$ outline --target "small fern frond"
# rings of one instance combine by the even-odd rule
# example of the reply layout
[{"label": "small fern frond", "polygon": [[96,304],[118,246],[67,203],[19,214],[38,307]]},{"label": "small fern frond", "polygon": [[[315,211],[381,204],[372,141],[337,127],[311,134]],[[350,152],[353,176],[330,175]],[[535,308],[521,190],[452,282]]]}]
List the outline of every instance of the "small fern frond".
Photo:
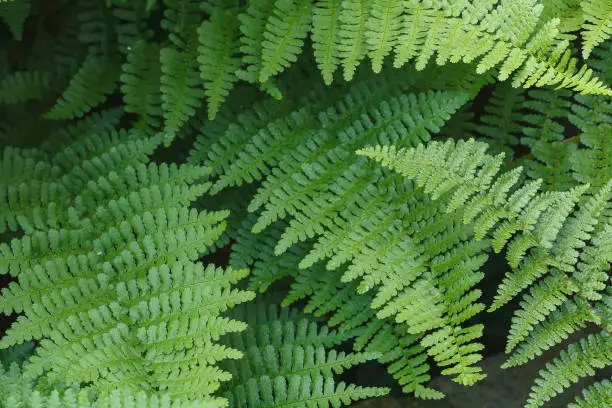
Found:
[{"label": "small fern frond", "polygon": [[219,8],[214,8],[209,22],[204,20],[198,29],[199,46],[198,51],[198,58],[200,73],[204,83],[208,106],[208,119],[214,119],[220,107],[228,95],[230,90],[237,79],[235,72],[239,67],[240,61],[236,54],[239,48],[238,36],[239,22],[236,15],[236,11],[231,9],[227,10]]},{"label": "small fern frond", "polygon": [[581,7],[583,11],[585,22],[582,26],[583,30],[582,35],[583,42],[582,47],[582,55],[584,59],[589,58],[592,50],[612,36],[612,4],[606,0],[587,0],[581,2]]},{"label": "small fern frond", "polygon": [[162,109],[164,121],[164,140],[167,145],[174,139],[180,129],[195,113],[196,109],[200,107],[205,94],[197,69],[196,52],[178,51],[174,48],[161,48],[160,57],[162,74],[161,79],[161,89]]},{"label": "small fern frond", "polygon": [[381,71],[384,58],[388,55],[395,46],[397,42],[401,28],[401,17],[403,10],[404,2],[397,0],[374,0],[371,5],[370,14],[366,24],[367,29],[365,33],[368,50],[368,55],[372,62],[372,70],[377,73]]},{"label": "small fern frond", "polygon": [[372,2],[367,0],[343,0],[340,5],[341,11],[339,17],[340,22],[338,36],[339,37],[338,52],[341,63],[343,67],[343,75],[345,80],[349,81],[353,79],[357,67],[367,52],[366,33],[368,29],[368,21]]},{"label": "small fern frond", "polygon": [[533,388],[525,408],[534,408],[539,407],[579,380],[584,377],[595,375],[595,369],[600,369],[612,365],[612,341],[609,334],[602,332],[597,334],[593,334],[581,339],[578,343],[569,344],[567,350],[561,351],[560,356],[547,365],[540,373],[540,377],[535,380],[536,384]]},{"label": "small fern frond", "polygon": [[90,55],[83,63],[76,74],[71,80],[68,86],[60,98],[52,109],[43,116],[47,119],[70,119],[83,116],[96,106],[104,101],[107,95],[114,91],[119,74],[118,66],[114,61]]},{"label": "small fern frond", "polygon": [[4,4],[0,4],[0,17],[6,24],[9,28],[13,36],[17,41],[21,41],[23,36],[23,26],[30,13],[31,4],[31,0],[18,0],[20,1],[1,2]]},{"label": "small fern frond", "polygon": [[5,77],[0,84],[0,102],[6,104],[14,104],[21,103],[32,100],[42,99],[49,91],[53,89],[53,80],[52,75],[47,72],[39,71],[17,71]]},{"label": "small fern frond", "polygon": [[122,72],[120,77],[125,111],[137,115],[137,119],[134,128],[141,130],[156,129],[160,126],[161,112],[160,78],[161,72],[159,50],[157,46],[143,42],[138,42],[128,50],[126,62],[122,65]]},{"label": "small fern frond", "polygon": [[584,389],[581,396],[577,396],[575,402],[569,404],[567,408],[595,408],[608,406],[612,404],[612,382],[605,378],[603,381],[595,383]]},{"label": "small fern frond", "polygon": [[297,60],[297,56],[300,52],[311,25],[313,4],[310,0],[276,0],[272,12],[265,27],[264,38],[262,45],[261,70],[259,74],[259,81],[265,83],[272,77],[281,72]]},{"label": "small fern frond", "polygon": [[339,18],[342,0],[324,0],[317,3],[314,7],[313,17],[312,36],[314,55],[324,80],[327,85],[331,84],[333,80],[333,75],[337,68],[339,63],[340,24]]}]

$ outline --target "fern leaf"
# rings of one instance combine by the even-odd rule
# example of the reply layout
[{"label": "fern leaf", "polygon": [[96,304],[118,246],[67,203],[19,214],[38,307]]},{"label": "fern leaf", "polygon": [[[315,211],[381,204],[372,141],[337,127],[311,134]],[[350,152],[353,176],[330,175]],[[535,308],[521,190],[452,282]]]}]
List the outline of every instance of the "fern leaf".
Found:
[{"label": "fern leaf", "polygon": [[143,2],[124,2],[121,4],[115,4],[112,10],[113,14],[116,19],[116,23],[115,30],[117,38],[117,44],[120,52],[124,53],[128,53],[141,41],[146,43],[150,42],[153,36],[153,31],[147,26],[146,21],[150,16],[151,1],[156,0],[147,0],[148,5]]},{"label": "fern leaf", "polygon": [[[240,50],[242,54],[242,62],[246,67],[236,71],[236,76],[241,79],[251,83],[259,84],[259,80],[263,61],[262,57],[265,27],[273,12],[274,1],[270,0],[255,0],[249,2],[245,11],[238,16],[240,23]],[[276,99],[280,99],[282,95],[272,80],[260,84],[263,90],[268,93]]]},{"label": "fern leaf", "polygon": [[313,18],[312,36],[314,53],[319,69],[321,72],[325,83],[328,85],[332,83],[334,73],[338,67],[339,61],[340,25],[339,17],[341,5],[341,0],[324,0],[317,3],[314,9]]},{"label": "fern leaf", "polygon": [[610,337],[606,332],[596,333],[582,339],[577,343],[570,344],[567,349],[561,352],[560,356],[551,363],[547,364],[546,368],[540,372],[540,377],[536,380],[536,384],[532,389],[525,408],[533,408],[541,406],[567,387],[581,378],[594,375],[596,368],[603,368],[612,364],[612,346]]},{"label": "fern leaf", "polygon": [[308,0],[279,0],[274,3],[274,7],[271,15],[267,22],[264,33],[264,40],[262,44],[262,63],[258,81],[264,83],[296,61],[311,24],[312,2]]},{"label": "fern leaf", "polygon": [[502,367],[512,367],[526,363],[541,354],[555,344],[559,344],[570,335],[585,326],[584,322],[593,320],[592,312],[588,303],[580,299],[575,300],[571,299],[564,302],[560,307],[547,317],[543,323],[535,327],[526,339],[514,351]]},{"label": "fern leaf", "polygon": [[583,391],[581,396],[577,396],[575,402],[569,404],[568,408],[594,408],[612,405],[612,382],[606,378],[605,380],[592,384]]},{"label": "fern leaf", "polygon": [[582,53],[583,58],[588,59],[593,49],[606,40],[612,35],[612,4],[606,0],[588,0],[581,2],[581,7],[584,13],[584,17],[586,21],[582,26],[583,30],[582,35],[583,40]]},{"label": "fern leaf", "polygon": [[112,93],[115,89],[117,80],[119,76],[119,70],[117,64],[111,60],[99,58],[91,54],[83,63],[76,75],[71,80],[67,88],[51,110],[43,116],[47,119],[69,119],[82,116],[89,112],[92,108],[103,102],[108,94]]},{"label": "fern leaf", "polygon": [[205,96],[205,92],[201,87],[201,81],[197,70],[195,53],[191,52],[179,51],[173,48],[162,48],[160,54],[162,76],[161,77],[161,89],[162,109],[164,121],[164,140],[167,145],[173,140],[180,129],[201,105],[202,100]]},{"label": "fern leaf", "polygon": [[340,5],[338,37],[339,37],[338,52],[343,69],[344,79],[348,81],[352,80],[357,67],[367,52],[366,34],[367,30],[367,23],[370,13],[371,2],[367,0],[343,0]]},{"label": "fern leaf", "polygon": [[240,64],[240,60],[235,56],[239,46],[237,39],[238,29],[238,22],[235,11],[215,8],[212,13],[210,21],[203,21],[198,30],[199,41],[198,56],[200,74],[203,80],[208,103],[208,119],[214,119],[221,105],[226,98],[236,79],[235,72]]},{"label": "fern leaf", "polygon": [[368,47],[368,55],[372,62],[372,67],[374,72],[378,73],[382,68],[384,58],[388,55],[397,43],[398,35],[401,29],[401,15],[403,11],[403,2],[398,0],[374,0],[371,7],[370,16],[366,24],[367,29],[365,34]]},{"label": "fern leaf", "polygon": [[20,1],[2,2],[6,4],[0,4],[0,17],[8,26],[13,36],[17,41],[21,41],[23,36],[23,26],[30,12],[31,3],[30,0],[18,0]]},{"label": "fern leaf", "polygon": [[21,103],[32,100],[42,99],[48,91],[52,90],[52,77],[48,72],[36,71],[17,71],[5,77],[0,84],[0,102],[7,104],[12,104]]},{"label": "fern leaf", "polygon": [[122,83],[121,88],[125,105],[125,111],[138,115],[138,120],[133,126],[138,129],[155,129],[160,125],[161,107],[160,82],[161,70],[159,58],[159,49],[154,45],[147,44],[143,42],[139,42],[128,51],[127,60],[122,67],[122,73],[120,78]]}]

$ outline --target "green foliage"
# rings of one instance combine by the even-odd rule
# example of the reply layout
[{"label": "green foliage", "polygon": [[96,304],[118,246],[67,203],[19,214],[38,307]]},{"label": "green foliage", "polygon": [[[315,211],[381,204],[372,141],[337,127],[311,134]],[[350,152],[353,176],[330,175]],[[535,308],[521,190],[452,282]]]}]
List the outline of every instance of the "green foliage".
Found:
[{"label": "green foliage", "polygon": [[[358,152],[412,180],[434,199],[445,202],[446,211],[463,215],[463,222],[474,225],[476,238],[491,238],[492,248],[497,253],[507,244],[506,258],[511,268],[500,285],[491,310],[499,308],[525,289],[529,288],[512,319],[506,352],[514,352],[504,366],[508,367],[525,363],[564,340],[571,334],[585,327],[586,322],[607,325],[606,317],[597,312],[604,300],[612,259],[610,255],[612,226],[610,220],[612,197],[612,179],[591,194],[585,194],[589,185],[576,187],[566,192],[538,193],[539,180],[519,188],[514,186],[519,178],[520,168],[500,174],[501,157],[486,155],[487,144],[472,141],[449,141],[445,143],[434,142],[409,149],[381,146],[365,149]],[[606,331],[599,336],[592,336],[573,345],[541,373],[543,380],[537,380],[526,406],[539,407],[581,377],[593,375],[595,369],[612,365],[612,352]]]},{"label": "green foliage", "polygon": [[[5,33],[0,43],[0,310],[10,324],[0,338],[0,407],[339,407],[387,393],[390,388],[346,383],[352,367],[365,363],[382,365],[404,393],[426,400],[445,397],[428,382],[440,374],[468,387],[486,376],[478,362],[495,347],[498,326],[507,326],[507,368],[538,359],[549,361],[533,386],[526,407],[540,407],[577,382],[591,377],[570,407],[611,406],[612,385],[606,377],[612,362],[609,334],[612,327],[612,107],[610,95],[612,49],[609,1],[539,0],[414,1],[410,0],[163,0],[91,0],[43,2],[0,0],[0,15]],[[498,325],[485,310],[495,311]]]}]

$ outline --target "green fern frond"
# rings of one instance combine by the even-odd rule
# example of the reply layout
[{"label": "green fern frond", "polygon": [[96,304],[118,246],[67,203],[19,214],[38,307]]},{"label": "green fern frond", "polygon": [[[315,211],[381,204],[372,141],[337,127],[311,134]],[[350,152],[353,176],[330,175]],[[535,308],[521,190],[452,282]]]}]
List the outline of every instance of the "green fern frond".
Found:
[{"label": "green fern frond", "polygon": [[240,64],[240,60],[236,55],[239,48],[238,37],[239,22],[237,18],[235,10],[229,10],[214,8],[209,22],[205,20],[198,29],[199,46],[198,51],[198,59],[200,70],[200,74],[203,80],[207,98],[209,119],[214,119],[220,107],[223,103],[237,78],[235,72]]},{"label": "green fern frond", "polygon": [[312,2],[307,0],[276,0],[272,12],[267,22],[263,36],[262,49],[262,60],[259,81],[265,83],[272,77],[281,72],[297,60],[297,56],[301,50],[310,27],[312,18]]},{"label": "green fern frond", "polygon": [[79,42],[87,47],[88,54],[103,59],[107,59],[112,55],[115,39],[115,20],[111,9],[106,6],[103,2],[95,0],[79,0],[77,6],[77,19],[79,23],[77,37]]},{"label": "green fern frond", "polygon": [[161,69],[162,73],[161,84],[162,113],[164,120],[164,129],[163,134],[165,143],[169,144],[176,136],[181,127],[195,114],[196,109],[200,107],[205,94],[204,89],[201,88],[201,81],[197,69],[196,52],[178,51],[173,48],[162,48],[160,52]]},{"label": "green fern frond", "polygon": [[401,26],[401,17],[404,5],[403,1],[393,0],[376,0],[371,3],[370,15],[367,21],[365,34],[368,47],[368,55],[372,62],[373,71],[377,73],[381,70],[384,59],[397,44]]},{"label": "green fern frond", "polygon": [[160,57],[160,51],[157,46],[139,41],[128,50],[126,62],[122,65],[122,72],[120,77],[125,111],[137,115],[137,120],[133,128],[140,129],[156,129],[160,126],[161,108],[160,81],[161,74]]},{"label": "green fern frond", "polygon": [[226,385],[226,395],[232,407],[248,407],[281,406],[287,404],[304,407],[314,404],[325,407],[347,405],[353,401],[386,394],[388,390],[383,388],[365,387],[358,387],[335,382],[333,376],[356,364],[378,357],[376,353],[367,352],[346,354],[327,349],[335,343],[333,333],[328,333],[327,327],[319,327],[314,323],[304,319],[296,320],[292,314],[271,306],[266,310],[261,302],[251,307],[255,310],[249,313],[243,306],[232,312],[248,323],[249,328],[242,333],[232,335],[230,342],[234,347],[244,352],[245,358],[232,363],[230,369],[237,377]]},{"label": "green fern frond", "polygon": [[340,22],[338,36],[340,40],[337,46],[340,60],[343,67],[343,71],[344,79],[348,81],[352,80],[356,69],[360,62],[364,57],[367,51],[366,34],[368,21],[372,2],[365,0],[345,0],[340,3],[341,10],[338,18]]},{"label": "green fern frond", "polygon": [[112,11],[116,21],[115,30],[119,52],[127,53],[141,41],[146,43],[150,42],[153,36],[153,31],[147,24],[147,20],[150,16],[151,6],[151,2],[156,0],[147,0],[147,2],[142,1],[126,2],[118,2],[121,4],[114,4]]},{"label": "green fern frond", "polygon": [[7,104],[14,104],[21,103],[32,100],[42,99],[49,91],[53,89],[52,76],[48,72],[38,71],[17,71],[5,77],[0,84],[0,102]]},{"label": "green fern frond", "polygon": [[314,55],[325,82],[328,85],[332,83],[334,73],[338,67],[340,54],[339,46],[341,31],[341,25],[339,19],[342,0],[324,0],[316,3],[313,13],[312,35]]},{"label": "green fern frond", "polygon": [[21,369],[16,363],[6,369],[0,364],[0,376],[3,386],[0,392],[0,405],[8,407],[37,408],[41,407],[58,408],[92,408],[96,407],[113,408],[130,408],[136,406],[140,408],[219,408],[223,406],[220,400],[188,400],[172,399],[167,395],[148,394],[144,392],[133,392],[124,388],[116,389],[102,395],[98,395],[85,387],[81,388],[77,385],[55,384],[44,378],[34,381],[23,378]]},{"label": "green fern frond", "polygon": [[581,2],[581,7],[584,13],[585,22],[582,26],[583,30],[582,35],[583,40],[582,51],[583,58],[588,59],[593,49],[606,40],[612,35],[612,4],[606,0],[588,0]]},{"label": "green fern frond", "polygon": [[533,388],[525,408],[533,408],[541,406],[581,378],[594,375],[596,369],[600,369],[612,364],[612,341],[607,333],[602,332],[597,334],[593,334],[581,339],[578,343],[569,344],[567,350],[561,351],[561,355],[540,372],[540,377],[536,379],[536,384]]},{"label": "green fern frond", "polygon": [[612,382],[606,378],[605,380],[593,384],[584,390],[581,396],[577,396],[575,401],[567,406],[570,408],[595,408],[612,404]]},{"label": "green fern frond", "polygon": [[18,0],[20,1],[3,2],[4,4],[0,4],[0,17],[6,24],[9,28],[13,36],[17,41],[21,41],[23,36],[23,26],[30,13],[31,5],[30,0]]},{"label": "green fern frond", "polygon": [[71,80],[68,86],[51,110],[43,116],[47,119],[70,119],[83,116],[106,99],[107,95],[111,93],[115,90],[117,80],[119,76],[119,70],[117,64],[107,58],[99,58],[91,54],[83,63],[76,74]]},{"label": "green fern frond", "polygon": [[[168,37],[173,46],[172,48],[179,52],[184,52],[195,47],[193,46],[197,41],[197,29],[203,19],[204,12],[201,1],[193,0],[162,0],[165,7],[163,12],[164,17],[161,21],[160,26],[168,33]],[[227,2],[231,4],[234,2]]]},{"label": "green fern frond", "polygon": [[[166,393],[170,396],[204,401],[206,406],[224,404],[211,395],[230,375],[217,367],[218,360],[241,357],[240,352],[220,344],[217,340],[225,333],[245,329],[244,323],[224,318],[219,315],[237,304],[252,299],[254,293],[233,288],[237,281],[245,277],[248,270],[221,269],[192,262],[221,235],[227,211],[201,212],[186,207],[202,195],[211,185],[204,182],[210,170],[190,165],[178,166],[142,164],[160,142],[159,137],[141,140],[128,132],[111,132],[105,134],[78,136],[60,152],[47,159],[57,170],[51,171],[36,167],[41,174],[41,186],[57,183],[70,193],[51,208],[59,214],[53,229],[35,233],[26,228],[26,235],[2,247],[2,271],[15,275],[19,280],[3,290],[0,306],[7,313],[13,310],[23,313],[0,341],[2,348],[34,339],[41,344],[25,366],[25,376],[32,379],[47,371],[49,376],[70,381],[96,381],[95,389],[103,393],[112,391],[118,384],[136,392]],[[25,166],[36,166],[35,161],[26,157],[16,160],[9,156],[3,166],[20,181]]]},{"label": "green fern frond", "polygon": [[[378,146],[360,150],[360,154],[370,157],[408,178],[412,179],[429,194],[454,212],[461,211],[464,222],[473,223],[479,237],[492,236],[496,252],[509,243],[506,257],[513,271],[504,278],[491,309],[500,307],[523,290],[530,287],[512,321],[507,350],[518,349],[504,366],[511,366],[524,363],[560,342],[589,322],[601,325],[608,299],[603,292],[609,279],[610,260],[607,239],[609,232],[610,181],[603,187],[587,192],[589,185],[580,186],[566,192],[538,193],[538,181],[518,189],[512,187],[518,180],[518,168],[497,176],[501,161],[484,153],[485,145],[476,141],[461,141],[434,142],[409,149],[397,149],[393,146]],[[539,406],[561,391],[580,376],[593,374],[592,366],[602,368],[609,364],[610,355],[607,344],[607,334],[603,332],[602,343],[588,353],[601,353],[602,357],[585,356],[589,361],[574,362],[564,353],[562,358],[563,368],[550,366],[542,381],[537,380],[527,406],[534,407]],[[429,311],[440,301],[428,300]],[[590,302],[602,299],[599,307]],[[571,354],[577,352],[571,347]]]},{"label": "green fern frond", "polygon": [[[242,62],[245,67],[236,71],[236,76],[241,79],[250,83],[258,84],[261,72],[263,61],[263,47],[265,28],[268,21],[272,15],[274,2],[270,0],[254,0],[248,2],[245,11],[238,16],[240,23],[240,50],[242,54]],[[268,93],[276,99],[281,99],[281,93],[272,80],[270,80],[260,85],[263,90]]]}]

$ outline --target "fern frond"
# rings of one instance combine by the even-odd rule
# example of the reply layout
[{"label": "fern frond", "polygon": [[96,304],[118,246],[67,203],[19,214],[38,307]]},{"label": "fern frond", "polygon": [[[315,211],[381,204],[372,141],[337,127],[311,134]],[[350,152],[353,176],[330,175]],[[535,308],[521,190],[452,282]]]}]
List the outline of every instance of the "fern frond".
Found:
[{"label": "fern frond", "polygon": [[554,359],[552,363],[547,364],[547,367],[540,372],[540,377],[536,380],[536,384],[533,388],[525,408],[533,408],[541,406],[565,389],[571,384],[576,382],[581,378],[594,375],[596,369],[600,369],[612,364],[612,341],[607,333],[602,332],[597,334],[593,334],[581,339],[578,343],[570,344],[566,350],[561,351],[559,358]]},{"label": "fern frond", "polygon": [[198,52],[198,59],[200,70],[200,74],[203,80],[207,98],[209,119],[214,119],[220,107],[228,95],[230,90],[237,79],[235,72],[240,64],[240,60],[236,55],[239,47],[238,38],[239,23],[235,10],[215,8],[212,12],[210,21],[203,21],[198,30],[199,45]]},{"label": "fern frond", "polygon": [[342,0],[323,0],[315,4],[313,13],[312,36],[315,59],[322,74],[325,83],[328,85],[332,83],[334,73],[338,67],[340,54],[339,46],[341,31],[341,23],[339,19],[342,5]]},{"label": "fern frond", "polygon": [[5,77],[0,84],[0,102],[7,104],[14,104],[21,103],[32,100],[42,99],[52,88],[52,75],[47,72],[41,71],[17,71]]},{"label": "fern frond", "polygon": [[531,331],[526,339],[518,346],[507,360],[502,367],[506,368],[521,365],[539,356],[553,345],[559,344],[580,329],[585,327],[585,321],[593,320],[591,309],[588,303],[580,299],[570,299],[566,301],[552,313],[547,316],[545,321],[540,324]]},{"label": "fern frond", "polygon": [[126,112],[136,114],[138,119],[134,125],[135,128],[141,130],[158,128],[160,124],[160,118],[162,114],[161,107],[160,82],[161,72],[159,50],[157,46],[143,42],[137,42],[127,52],[127,61],[123,64],[120,79],[122,83],[121,89]]},{"label": "fern frond", "polygon": [[106,96],[115,90],[117,80],[119,76],[119,70],[117,64],[105,57],[105,59],[90,55],[83,63],[76,74],[71,80],[68,86],[60,98],[52,109],[43,116],[47,119],[69,119],[82,116],[89,112],[92,108],[103,102],[106,98]]},{"label": "fern frond", "polygon": [[338,50],[339,57],[343,68],[344,79],[348,81],[352,80],[354,76],[356,68],[367,52],[366,34],[372,2],[365,0],[343,0],[340,5],[340,13],[339,18],[340,22],[338,35],[339,39]]},{"label": "fern frond", "polygon": [[[56,171],[35,167],[41,174],[41,186],[57,183],[70,193],[51,207],[59,216],[48,220],[55,222],[54,228],[39,232],[26,231],[26,235],[0,248],[2,273],[9,272],[18,279],[2,292],[0,307],[4,312],[17,311],[22,313],[0,341],[1,348],[35,339],[40,345],[25,367],[25,377],[34,378],[46,371],[50,377],[78,382],[95,381],[94,389],[102,395],[120,386],[135,392],[165,393],[170,396],[204,401],[204,406],[223,406],[225,401],[211,396],[230,375],[217,367],[219,360],[241,357],[241,353],[218,342],[224,333],[245,329],[244,323],[219,316],[226,310],[253,297],[253,293],[233,288],[237,281],[245,277],[248,270],[220,269],[194,262],[222,233],[227,212],[198,211],[186,207],[207,190],[211,184],[203,182],[210,170],[190,165],[178,166],[142,164],[160,143],[159,136],[141,140],[128,132],[112,132],[80,135],[47,160]],[[19,181],[24,175],[18,171],[37,164],[25,156],[17,160],[10,158],[2,166]],[[107,126],[94,120],[81,128]]]},{"label": "fern frond", "polygon": [[297,56],[303,46],[304,40],[310,28],[312,17],[312,2],[308,0],[276,0],[274,4],[272,13],[266,23],[262,45],[261,69],[259,75],[259,81],[264,83],[274,76],[281,72],[297,60]]},{"label": "fern frond", "polygon": [[[476,229],[476,237],[492,236],[495,251],[501,250],[509,241],[506,257],[513,271],[506,275],[492,306],[492,310],[504,304],[524,289],[530,287],[512,321],[507,350],[518,349],[504,366],[522,364],[563,340],[589,322],[602,325],[601,315],[607,316],[605,304],[609,303],[603,291],[609,278],[610,259],[606,242],[610,230],[609,223],[610,183],[587,194],[588,185],[579,186],[567,192],[537,193],[539,183],[535,182],[518,189],[512,188],[518,179],[519,168],[497,176],[501,161],[484,153],[485,146],[475,141],[461,141],[434,142],[409,149],[397,149],[393,146],[377,146],[360,150],[360,154],[373,158],[382,164],[413,180],[435,199],[442,201],[444,208],[464,212],[457,215]],[[564,353],[559,367],[549,364],[549,372],[543,374],[545,380],[537,380],[527,406],[538,407],[582,376],[593,374],[592,367],[604,368],[611,357],[607,343],[607,332],[602,332],[603,344],[595,346],[588,354],[583,344],[584,361],[575,362]],[[430,311],[441,302],[433,297],[428,302],[428,323],[434,318]],[[602,305],[594,307],[589,301],[602,299]],[[571,345],[571,354],[579,354],[580,350]],[[437,344],[450,346],[439,338]],[[423,341],[427,344],[427,335]]]},{"label": "fern frond", "polygon": [[33,380],[27,379],[22,376],[22,370],[16,363],[6,369],[0,365],[0,377],[2,381],[3,387],[0,391],[0,405],[9,407],[36,408],[42,407],[65,408],[92,408],[96,407],[115,408],[130,408],[135,406],[142,408],[217,408],[224,406],[219,399],[199,400],[188,400],[172,399],[167,395],[148,394],[142,391],[134,392],[122,387],[100,395],[84,387],[82,388],[76,385],[59,384],[51,382],[44,378]]},{"label": "fern frond", "polygon": [[609,1],[603,0],[588,0],[581,2],[581,7],[584,13],[585,22],[582,26],[583,30],[582,35],[583,40],[582,53],[583,58],[588,59],[593,49],[606,40],[612,35],[612,5]]},{"label": "fern frond", "polygon": [[150,17],[151,3],[156,0],[147,0],[147,2],[142,1],[130,2],[120,2],[120,4],[114,4],[112,10],[113,14],[116,19],[115,31],[117,39],[118,50],[123,53],[127,53],[140,42],[150,42],[153,36],[153,31],[147,24],[147,19]]},{"label": "fern frond", "polygon": [[396,0],[376,0],[371,3],[370,16],[367,21],[365,34],[368,47],[368,55],[372,62],[373,71],[377,73],[381,70],[384,59],[396,45],[399,35],[401,27],[401,17],[403,10],[404,2]]},{"label": "fern frond", "polygon": [[18,0],[20,1],[2,2],[5,4],[0,4],[0,16],[9,28],[13,36],[17,41],[21,41],[23,36],[23,26],[30,13],[31,4],[30,0]]},{"label": "fern frond", "polygon": [[205,94],[204,89],[201,88],[201,81],[197,69],[196,53],[192,51],[178,51],[170,47],[161,49],[160,56],[162,76],[161,81],[162,114],[164,119],[164,140],[167,145],[173,140],[180,129],[188,119],[195,115],[196,109],[200,107]]},{"label": "fern frond", "polygon": [[178,52],[185,52],[193,48],[197,41],[197,29],[203,19],[204,7],[200,7],[202,2],[195,0],[163,0],[165,7],[163,11],[164,16],[159,25],[168,33],[168,37],[173,46],[168,47]]},{"label": "fern frond", "polygon": [[[322,406],[336,406],[347,405],[356,400],[387,394],[388,390],[383,388],[365,387],[336,383],[333,377],[352,365],[378,357],[375,353],[356,353],[352,354],[338,353],[334,350],[325,350],[332,345],[317,334],[324,335],[328,332],[326,327],[321,328],[305,319],[296,324],[288,313],[280,312],[271,306],[268,312],[259,304],[254,305],[256,312],[245,315],[242,307],[236,310],[239,316],[244,316],[249,324],[249,329],[232,337],[230,343],[245,353],[245,360],[233,363],[233,371],[237,377],[227,385],[227,396],[232,407],[258,407],[291,404],[299,406],[307,406],[313,403]],[[280,334],[284,338],[279,342]]]},{"label": "fern frond", "polygon": [[[242,62],[245,67],[236,71],[236,76],[241,79],[248,82],[258,84],[261,73],[263,61],[262,57],[265,28],[268,21],[272,15],[274,2],[270,0],[254,0],[248,2],[245,11],[238,16],[240,23],[240,50],[242,54]],[[281,99],[281,93],[272,80],[261,84],[261,88],[276,99]]]},{"label": "fern frond", "polygon": [[80,43],[86,46],[87,50],[87,54],[101,58],[106,59],[114,55],[117,45],[117,20],[112,8],[107,4],[94,0],[79,0],[77,8],[78,32],[77,37]]},{"label": "fern frond", "polygon": [[605,380],[593,384],[585,389],[581,396],[577,396],[575,401],[567,406],[570,408],[595,408],[612,404],[612,382],[606,378]]}]

